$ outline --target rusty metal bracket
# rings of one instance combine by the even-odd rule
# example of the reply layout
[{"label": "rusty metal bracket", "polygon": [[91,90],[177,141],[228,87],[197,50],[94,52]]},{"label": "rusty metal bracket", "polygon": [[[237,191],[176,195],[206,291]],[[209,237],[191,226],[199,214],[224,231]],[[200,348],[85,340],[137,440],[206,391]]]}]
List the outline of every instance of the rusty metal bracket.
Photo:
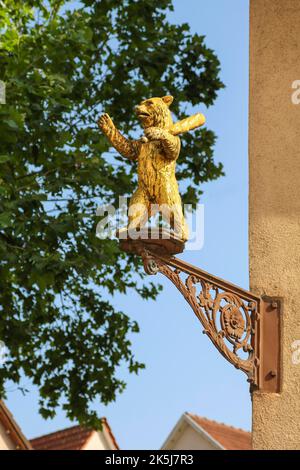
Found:
[{"label": "rusty metal bracket", "polygon": [[257,330],[257,338],[260,343],[259,348],[261,362],[259,370],[259,377],[260,391],[272,393],[280,393],[282,380],[281,373],[282,368],[281,365],[282,358],[281,351],[281,331],[283,307],[283,299],[276,297],[263,296],[261,303],[261,326],[259,330]]},{"label": "rusty metal bracket", "polygon": [[166,276],[182,294],[203,326],[203,331],[210,339],[221,354],[238,369],[242,370],[247,375],[251,391],[256,390],[267,392],[280,392],[281,382],[280,372],[281,356],[280,346],[281,316],[282,302],[279,298],[261,297],[206,272],[173,256],[165,256],[143,249],[141,253],[146,274],[155,274],[160,273]]}]

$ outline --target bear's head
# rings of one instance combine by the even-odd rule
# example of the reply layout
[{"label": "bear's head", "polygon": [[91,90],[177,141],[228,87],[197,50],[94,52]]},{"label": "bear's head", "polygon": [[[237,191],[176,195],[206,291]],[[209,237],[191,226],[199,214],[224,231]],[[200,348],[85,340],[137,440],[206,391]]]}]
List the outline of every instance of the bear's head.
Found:
[{"label": "bear's head", "polygon": [[142,124],[143,128],[154,127],[169,129],[173,123],[171,113],[169,107],[173,101],[173,96],[165,96],[163,97],[156,97],[148,99],[143,101],[135,108],[138,118]]}]

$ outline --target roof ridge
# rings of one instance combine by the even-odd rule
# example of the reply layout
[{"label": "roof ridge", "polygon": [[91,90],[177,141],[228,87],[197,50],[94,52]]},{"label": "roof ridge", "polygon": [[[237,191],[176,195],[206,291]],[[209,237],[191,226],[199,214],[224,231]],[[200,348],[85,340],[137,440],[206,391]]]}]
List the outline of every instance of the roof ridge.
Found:
[{"label": "roof ridge", "polygon": [[102,420],[106,427],[107,431],[115,446],[117,450],[120,450],[120,448],[118,444],[110,426],[106,417],[102,418]]},{"label": "roof ridge", "polygon": [[248,431],[244,429],[227,424],[222,422],[207,418],[208,417],[200,416],[198,415],[193,413],[187,412],[186,414],[192,418],[195,417],[199,419],[207,421],[211,423],[214,423],[218,425],[221,425],[227,428],[230,428],[237,431],[243,432],[247,434],[251,434],[251,431]]}]

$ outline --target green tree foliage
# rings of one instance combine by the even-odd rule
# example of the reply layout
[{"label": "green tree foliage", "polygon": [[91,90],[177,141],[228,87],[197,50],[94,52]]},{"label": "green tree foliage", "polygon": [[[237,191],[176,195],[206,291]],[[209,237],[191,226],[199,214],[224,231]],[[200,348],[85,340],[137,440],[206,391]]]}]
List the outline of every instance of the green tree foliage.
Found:
[{"label": "green tree foliage", "polygon": [[[159,289],[154,284],[145,282],[139,260],[120,251],[116,240],[99,240],[95,235],[97,206],[102,203],[116,203],[118,196],[131,195],[136,181],[134,164],[124,161],[114,154],[97,128],[96,121],[103,110],[110,113],[118,126],[126,133],[134,132],[138,126],[132,109],[141,99],[173,93],[175,99],[172,109],[177,118],[183,117],[186,104],[211,106],[223,85],[219,78],[219,62],[214,52],[205,46],[204,37],[190,33],[188,24],[174,25],[169,22],[167,16],[172,7],[172,0],[85,0],[73,3],[62,0],[0,0],[0,78],[6,85],[6,104],[0,104],[0,338],[8,348],[11,355],[4,367],[0,368],[1,396],[5,394],[6,380],[22,385],[21,376],[29,377],[40,390],[40,411],[44,417],[54,417],[56,408],[62,404],[68,417],[97,428],[99,418],[89,405],[94,399],[109,404],[126,385],[118,376],[118,366],[122,365],[137,373],[143,365],[136,361],[131,350],[130,334],[138,331],[138,326],[127,314],[115,310],[109,299],[116,292],[125,293],[133,289],[144,298],[155,298]],[[186,189],[185,202],[195,203],[200,195],[199,183],[215,179],[222,174],[222,167],[213,163],[213,149],[215,138],[213,132],[206,128],[183,137],[183,148],[178,165],[178,174]]]}]

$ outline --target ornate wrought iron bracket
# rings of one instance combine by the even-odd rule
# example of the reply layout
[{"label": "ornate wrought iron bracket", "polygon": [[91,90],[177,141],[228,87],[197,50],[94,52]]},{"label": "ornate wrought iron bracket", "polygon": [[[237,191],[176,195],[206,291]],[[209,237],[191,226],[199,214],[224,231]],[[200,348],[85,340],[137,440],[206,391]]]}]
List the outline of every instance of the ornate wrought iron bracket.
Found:
[{"label": "ornate wrought iron bracket", "polygon": [[280,349],[281,299],[258,296],[224,280],[216,277],[173,256],[163,256],[144,249],[141,253],[146,273],[151,274],[161,273],[173,283],[185,298],[204,328],[203,332],[208,336],[221,354],[238,369],[242,370],[247,375],[251,391],[256,390],[267,392],[280,392],[280,361]]}]

